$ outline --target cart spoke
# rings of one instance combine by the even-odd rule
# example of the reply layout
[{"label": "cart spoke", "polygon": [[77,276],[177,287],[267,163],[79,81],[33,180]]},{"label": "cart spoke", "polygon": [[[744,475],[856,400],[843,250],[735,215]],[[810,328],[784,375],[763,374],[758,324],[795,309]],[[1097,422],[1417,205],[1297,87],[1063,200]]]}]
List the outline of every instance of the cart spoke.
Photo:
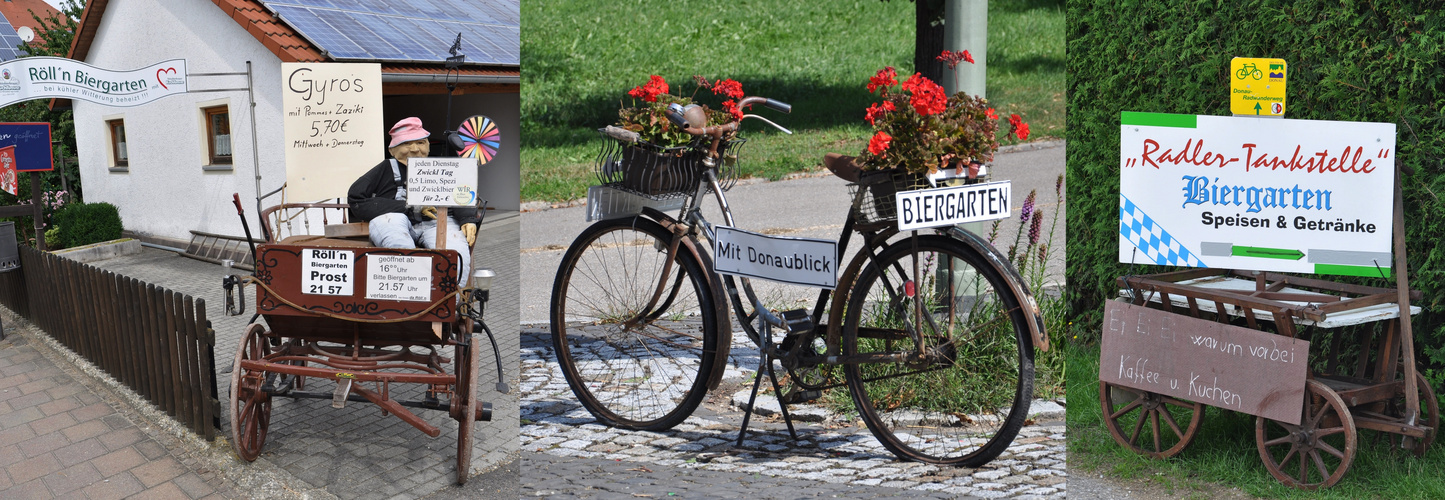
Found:
[{"label": "cart spoke", "polygon": [[1142,405],[1139,399],[1135,399],[1116,412],[1110,415],[1110,419],[1116,420],[1125,414]]},{"label": "cart spoke", "polygon": [[1283,471],[1284,467],[1296,453],[1298,450],[1298,446],[1292,443],[1290,448],[1282,459],[1278,462],[1279,468]]},{"label": "cart spoke", "polygon": [[1165,421],[1178,438],[1182,440],[1184,437],[1184,432],[1175,421],[1172,415],[1168,411],[1161,407],[1159,411],[1163,416],[1164,421]]},{"label": "cart spoke", "polygon": [[1305,458],[1305,454],[1303,452],[1298,455],[1299,463],[1299,473],[1297,477],[1298,482],[1302,483],[1306,482],[1307,478],[1307,466],[1308,464]]},{"label": "cart spoke", "polygon": [[1307,422],[1301,422],[1301,425],[1307,425],[1313,427],[1317,426],[1317,424],[1323,420],[1326,413],[1330,411],[1332,408],[1327,402],[1323,404]]},{"label": "cart spoke", "polygon": [[1328,479],[1330,476],[1328,469],[1323,460],[1320,456],[1318,451],[1311,451],[1310,455],[1321,477],[1321,481]]},{"label": "cart spoke", "polygon": [[1345,458],[1345,454],[1341,451],[1334,447],[1328,443],[1321,440],[1315,444],[1318,449],[1321,449],[1329,453],[1334,456],[1343,460]]},{"label": "cart spoke", "polygon": [[1141,413],[1136,421],[1134,429],[1129,440],[1130,444],[1137,444],[1139,435],[1147,418],[1147,412],[1141,412]]},{"label": "cart spoke", "polygon": [[1151,428],[1153,436],[1154,451],[1158,452],[1163,450],[1161,442],[1159,419],[1159,409],[1156,409],[1150,412],[1151,420]]},{"label": "cart spoke", "polygon": [[1324,437],[1336,434],[1340,434],[1346,432],[1346,428],[1343,426],[1338,427],[1328,428],[1316,430],[1315,435],[1316,439],[1320,439]]},{"label": "cart spoke", "polygon": [[1171,397],[1161,395],[1161,402],[1167,404],[1185,408],[1189,408],[1192,409],[1195,405],[1195,403],[1186,401]]},{"label": "cart spoke", "polygon": [[1272,440],[1265,441],[1264,445],[1268,447],[1291,442],[1292,436],[1290,435],[1286,435]]}]

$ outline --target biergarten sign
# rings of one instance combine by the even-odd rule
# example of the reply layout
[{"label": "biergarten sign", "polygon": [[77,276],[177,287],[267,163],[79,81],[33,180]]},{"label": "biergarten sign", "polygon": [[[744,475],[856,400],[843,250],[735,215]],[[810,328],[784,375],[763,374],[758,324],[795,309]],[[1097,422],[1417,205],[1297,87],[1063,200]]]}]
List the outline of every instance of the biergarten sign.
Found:
[{"label": "biergarten sign", "polygon": [[75,60],[55,57],[24,57],[0,63],[0,107],[24,101],[45,98],[58,98],[80,100],[115,107],[130,107],[148,103],[164,97],[187,92],[187,72],[185,59],[168,60],[135,70],[119,71],[100,68]]},{"label": "biergarten sign", "polygon": [[1011,185],[1008,181],[899,192],[894,199],[899,231],[904,231],[999,219],[1010,217]]},{"label": "biergarten sign", "polygon": [[1121,116],[1119,262],[1132,263],[1378,277],[1390,277],[1394,167],[1396,128],[1394,124],[1124,112]]}]

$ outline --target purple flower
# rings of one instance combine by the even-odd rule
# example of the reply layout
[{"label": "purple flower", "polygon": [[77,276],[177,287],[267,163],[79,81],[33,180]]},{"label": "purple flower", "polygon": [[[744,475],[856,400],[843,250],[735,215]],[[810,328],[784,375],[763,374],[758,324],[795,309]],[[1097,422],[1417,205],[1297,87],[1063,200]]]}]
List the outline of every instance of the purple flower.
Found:
[{"label": "purple flower", "polygon": [[1034,212],[1030,223],[1029,236],[1030,245],[1037,244],[1040,234],[1042,218],[1042,212]]},{"label": "purple flower", "polygon": [[1024,202],[1021,212],[1021,222],[1027,222],[1033,213],[1036,195],[1036,190],[1031,190],[1031,191]]}]

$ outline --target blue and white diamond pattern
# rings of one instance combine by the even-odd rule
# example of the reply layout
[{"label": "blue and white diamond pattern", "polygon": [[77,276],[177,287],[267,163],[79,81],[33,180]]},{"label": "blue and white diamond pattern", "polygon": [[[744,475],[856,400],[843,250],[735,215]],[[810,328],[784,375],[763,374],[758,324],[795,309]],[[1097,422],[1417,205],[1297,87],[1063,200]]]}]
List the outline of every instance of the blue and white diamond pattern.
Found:
[{"label": "blue and white diamond pattern", "polygon": [[1179,241],[1175,239],[1131,201],[1121,194],[1120,199],[1120,234],[1127,241],[1135,245],[1144,255],[1149,260],[1156,264],[1195,267],[1208,267]]}]

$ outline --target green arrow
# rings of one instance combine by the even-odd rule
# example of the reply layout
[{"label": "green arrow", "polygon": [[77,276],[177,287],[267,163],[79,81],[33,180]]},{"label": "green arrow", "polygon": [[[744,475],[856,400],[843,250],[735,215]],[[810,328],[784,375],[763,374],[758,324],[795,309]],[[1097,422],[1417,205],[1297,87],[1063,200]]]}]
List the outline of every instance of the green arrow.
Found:
[{"label": "green arrow", "polygon": [[1259,103],[1256,103],[1255,110],[1257,115],[1259,115],[1260,114],[1261,106]]},{"label": "green arrow", "polygon": [[1259,247],[1232,246],[1232,256],[1282,259],[1289,260],[1298,260],[1304,257],[1304,253],[1298,250],[1292,249],[1283,249]]}]

